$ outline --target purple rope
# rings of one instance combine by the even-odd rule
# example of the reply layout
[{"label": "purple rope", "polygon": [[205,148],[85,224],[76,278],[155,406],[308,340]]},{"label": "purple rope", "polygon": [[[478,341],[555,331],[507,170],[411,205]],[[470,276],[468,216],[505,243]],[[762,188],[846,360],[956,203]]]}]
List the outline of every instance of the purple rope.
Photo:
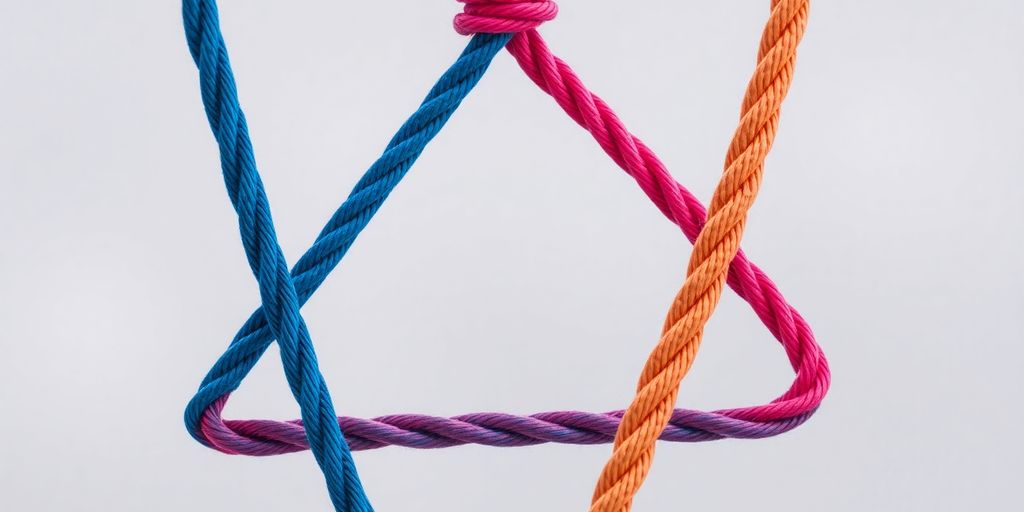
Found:
[{"label": "purple rope", "polygon": [[[610,443],[614,439],[623,411],[596,413],[573,411],[556,411],[523,416],[500,413],[478,413],[447,418],[426,415],[404,414],[367,419],[339,416],[339,423],[352,450],[369,450],[392,445],[420,449],[444,448],[469,444],[475,444],[499,447],[517,447],[551,443],[586,445]],[[204,419],[204,432],[217,438],[219,446],[234,453],[252,456],[269,456],[308,450],[308,445],[302,421],[244,420],[219,421],[217,416],[207,415]],[[782,420],[763,422],[747,421],[729,416],[730,411],[709,412],[677,409],[660,438],[664,441],[683,442],[700,442],[728,438],[757,439],[775,436],[792,430],[806,421],[815,411]]]}]

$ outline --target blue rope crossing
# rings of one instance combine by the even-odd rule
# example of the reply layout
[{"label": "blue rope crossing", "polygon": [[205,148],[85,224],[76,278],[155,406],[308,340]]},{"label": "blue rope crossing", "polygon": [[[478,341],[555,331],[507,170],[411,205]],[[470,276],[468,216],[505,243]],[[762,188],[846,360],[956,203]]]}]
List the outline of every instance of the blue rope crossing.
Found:
[{"label": "blue rope crossing", "polygon": [[349,447],[343,436],[300,309],[349,250],[353,242],[411,166],[481,78],[492,60],[512,36],[508,34],[475,36],[458,59],[437,82],[420,107],[397,132],[380,158],[373,164],[332,217],[314,243],[290,272],[275,233],[269,202],[259,175],[246,122],[239,101],[226,47],[220,28],[216,3],[212,0],[183,0],[183,17],[188,46],[199,71],[202,99],[210,126],[219,146],[222,170],[227,192],[238,217],[240,234],[249,264],[259,284],[262,307],[252,314],[206,377],[185,410],[185,422],[192,436],[209,446],[202,432],[202,414],[220,399],[236,389],[275,338],[278,343],[287,380],[300,409],[310,447],[325,476],[333,505],[338,512],[368,512],[373,510],[362,487]]}]

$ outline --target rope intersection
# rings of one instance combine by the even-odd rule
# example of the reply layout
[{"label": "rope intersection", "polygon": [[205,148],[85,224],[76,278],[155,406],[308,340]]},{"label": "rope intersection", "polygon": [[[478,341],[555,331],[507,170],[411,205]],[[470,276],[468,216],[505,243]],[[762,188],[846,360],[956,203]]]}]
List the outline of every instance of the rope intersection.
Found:
[{"label": "rope intersection", "polygon": [[727,151],[724,173],[714,193],[705,224],[694,244],[685,281],[669,311],[660,341],[651,354],[643,370],[635,397],[625,413],[615,438],[613,453],[601,473],[592,499],[591,512],[617,512],[630,510],[633,498],[643,483],[651,467],[658,434],[668,423],[678,396],[680,383],[692,365],[703,336],[703,328],[721,297],[731,262],[738,253],[749,210],[753,206],[762,180],[765,159],[777,133],[781,104],[791,84],[797,47],[806,27],[808,0],[773,0],[771,13],[761,41],[757,66],[742,103],[740,124]]},{"label": "rope intersection", "polygon": [[[630,133],[605,102],[589,91],[566,63],[552,54],[536,28],[558,14],[555,2],[535,0],[460,0],[466,7],[453,21],[457,33],[473,36],[465,50],[442,76],[327,223],[314,243],[289,271],[279,246],[237,95],[214,0],[184,0],[183,13],[188,44],[199,71],[203,103],[221,153],[221,166],[249,263],[258,282],[263,305],[253,313],[206,376],[184,412],[190,434],[205,445],[226,453],[259,456],[311,450],[324,474],[336,511],[371,511],[349,451],[396,445],[414,448],[440,448],[472,443],[493,446],[524,446],[544,443],[593,444],[615,442],[615,449],[598,482],[591,511],[626,511],[650,468],[655,440],[688,442],[730,438],[764,438],[797,428],[814,413],[830,386],[829,366],[807,323],[785,299],[771,280],[738,249],[747,211],[753,203],[763,171],[763,162],[777,130],[779,107],[791,80],[796,47],[806,23],[807,0],[774,0],[759,52],[759,62],[743,103],[741,121],[727,156],[725,172],[708,210],[671,175],[652,150]],[[641,188],[653,202],[695,244],[685,284],[670,309],[663,336],[644,369],[636,398],[627,410],[602,413],[559,411],[522,416],[499,413],[474,413],[450,418],[407,414],[368,419],[337,417],[299,310],[335,268],[384,201],[476,84],[502,47],[507,48],[529,78],[556,101]],[[674,408],[679,385],[695,356],[704,325],[721,295],[724,282],[749,304],[786,351],[796,376],[786,393],[766,405],[706,412]],[[224,420],[221,415],[229,397],[275,339],[279,344],[285,373],[301,411],[302,420]]]}]

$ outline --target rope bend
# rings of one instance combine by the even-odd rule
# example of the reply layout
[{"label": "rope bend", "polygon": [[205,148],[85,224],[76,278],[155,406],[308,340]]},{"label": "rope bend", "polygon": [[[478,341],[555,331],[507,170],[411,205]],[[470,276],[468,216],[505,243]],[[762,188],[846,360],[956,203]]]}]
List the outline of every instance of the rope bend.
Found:
[{"label": "rope bend", "polygon": [[[417,448],[437,448],[472,443],[496,446],[521,446],[550,442],[593,444],[617,440],[616,456],[622,453],[618,439],[633,426],[637,402],[628,410],[603,413],[560,411],[523,416],[482,412],[450,418],[419,415],[397,415],[371,419],[336,417],[299,310],[336,266],[379,207],[480,78],[500,48],[505,45],[531,80],[553,97],[572,119],[588,130],[610,157],[634,179],[660,210],[696,243],[693,259],[717,258],[722,277],[749,304],[784,348],[796,373],[793,384],[780,398],[761,406],[706,412],[677,409],[655,419],[654,437],[672,441],[704,441],[727,437],[758,438],[780,434],[801,425],[814,412],[828,390],[830,377],[827,363],[806,321],[786,302],[774,284],[738,250],[742,221],[724,232],[732,246],[707,252],[709,233],[723,233],[715,214],[744,210],[722,197],[738,194],[752,200],[770,140],[756,139],[760,145],[752,160],[744,145],[734,141],[729,159],[755,165],[743,173],[727,171],[709,214],[695,197],[673,179],[656,155],[629,131],[605,103],[587,89],[568,65],[553,55],[535,28],[558,13],[554,1],[464,0],[466,11],[455,18],[455,29],[464,34],[477,33],[457,61],[448,69],[328,222],[312,246],[288,272],[274,233],[267,200],[260,182],[212,0],[184,0],[183,10],[189,47],[199,69],[204,106],[221,150],[222,168],[231,201],[239,215],[239,225],[249,262],[260,284],[263,306],[252,314],[206,377],[187,407],[184,419],[192,436],[205,445],[230,454],[271,455],[311,449],[325,474],[336,510],[371,510],[348,451],[377,448],[391,444]],[[304,419],[295,421],[225,420],[220,416],[228,398],[275,339],[281,344],[282,362]],[[609,490],[603,473],[592,510],[625,510],[639,485],[625,492],[619,484],[626,479],[614,457],[609,464],[616,476]],[[680,293],[666,323],[666,332],[673,332],[685,309],[694,305]],[[749,90],[743,113],[765,108]],[[761,62],[774,59],[773,46],[762,44]],[[680,353],[662,354],[657,350],[651,361],[673,360]],[[768,117],[771,136],[777,123],[777,102],[774,115]],[[713,278],[715,273],[691,264],[691,270]],[[784,11],[775,0],[771,20]],[[704,300],[704,311],[709,317],[712,301]],[[602,498],[610,493],[626,501]],[[721,283],[709,295],[721,294]],[[779,93],[778,87],[760,94]],[[786,64],[791,78],[791,58]]]}]

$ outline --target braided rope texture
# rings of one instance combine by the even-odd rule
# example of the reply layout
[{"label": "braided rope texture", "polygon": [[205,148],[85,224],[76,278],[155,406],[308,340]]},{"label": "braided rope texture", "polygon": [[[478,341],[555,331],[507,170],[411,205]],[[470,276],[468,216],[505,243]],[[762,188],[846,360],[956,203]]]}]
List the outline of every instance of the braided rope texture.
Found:
[{"label": "braided rope texture", "polygon": [[[482,76],[492,59],[508,42],[510,35],[480,35],[472,39],[463,53],[438,81],[419,108],[396,133],[382,155],[369,169],[321,231],[313,245],[297,262],[291,273],[299,304],[305,304],[349,250],[356,238],[427,145],[440,130]],[[245,422],[225,422],[220,415],[231,392],[236,390],[277,336],[268,323],[264,306],[255,311],[238,331],[228,348],[209,371],[185,410],[185,423],[194,438],[206,445],[226,453],[262,456],[296,451],[293,438],[281,443],[264,423],[256,422],[261,435],[250,434]],[[286,434],[302,422],[278,422]],[[303,440],[301,449],[308,449],[308,444]],[[367,443],[356,443],[362,448]]]},{"label": "braided rope texture", "polygon": [[348,447],[341,433],[326,384],[320,372],[310,336],[299,310],[300,302],[274,229],[268,200],[258,173],[244,114],[241,110],[224,40],[220,32],[216,5],[213,1],[187,0],[183,4],[183,17],[189,50],[199,70],[202,97],[209,123],[219,146],[222,172],[231,202],[237,213],[243,246],[251,269],[258,281],[265,324],[277,339],[287,380],[300,409],[310,447],[326,478],[331,500],[337,510],[372,511],[364,492]]},{"label": "braided rope texture", "polygon": [[[374,163],[288,275],[278,246],[237,98],[213,1],[186,1],[183,8],[190,49],[199,67],[204,104],[222,153],[222,165],[231,199],[237,210],[247,255],[260,284],[263,307],[255,311],[208,374],[186,410],[185,420],[191,434],[203,444],[229,454],[270,455],[312,449],[326,476],[336,510],[369,510],[348,451],[395,445],[417,448],[438,448],[472,443],[496,446],[523,446],[548,442],[591,444],[611,442],[626,412],[595,413],[560,411],[523,416],[495,413],[479,413],[447,418],[410,414],[364,419],[335,416],[298,310],[333,270],[382,203],[481,77],[500,48],[505,44],[527,75],[562,107],[572,119],[588,130],[617,164],[633,177],[657,207],[694,242],[708,218],[701,203],[674,179],[651,150],[631,134],[601,99],[587,90],[565,62],[552,55],[535,27],[555,17],[558,7],[551,1],[461,0],[468,5],[455,21],[457,32],[476,35],[453,66],[438,81],[421,106],[398,131],[380,159]],[[797,427],[813,414],[829,386],[828,365],[806,322],[784,299],[773,283],[737,249],[728,274],[728,283],[754,310],[786,350],[797,376],[789,390],[769,405],[709,412],[675,409],[655,437],[670,441],[705,441],[727,437],[754,438],[773,436]],[[286,347],[282,344],[282,360],[303,412],[302,421],[222,420],[221,413],[229,397],[275,339],[282,343],[297,342],[302,359],[286,358]],[[349,440],[330,427],[326,423],[340,424]],[[314,411],[309,394],[320,398]],[[292,329],[282,339],[278,328]],[[274,321],[287,316],[283,328]]]},{"label": "braided rope texture", "polygon": [[738,252],[748,213],[755,201],[763,176],[765,159],[774,141],[778,128],[780,107],[792,83],[797,47],[805,31],[809,5],[808,0],[773,0],[770,15],[761,40],[756,68],[742,103],[740,122],[727,152],[724,173],[716,189],[709,208],[706,224],[695,242],[685,282],[669,310],[661,339],[650,355],[641,375],[635,398],[626,411],[615,439],[614,449],[598,480],[592,501],[591,512],[623,512],[631,509],[633,499],[650,470],[659,433],[670,420],[678,395],[680,383],[693,363],[703,335],[703,328],[721,298],[730,263]]},{"label": "braided rope texture", "polygon": [[[673,178],[656,154],[638,138],[632,135],[624,124],[601,98],[589,91],[567,63],[552,54],[545,41],[537,31],[530,30],[517,34],[506,47],[530,79],[553,98],[573,120],[589,131],[595,140],[616,163],[634,179],[645,193],[666,217],[677,225],[691,242],[696,241],[708,218],[705,208],[695,196]],[[729,268],[727,283],[744,300],[749,304],[774,337],[782,344],[796,373],[795,381],[783,395],[766,405],[718,411],[721,416],[755,422],[765,422],[796,417],[814,411],[824,398],[830,385],[830,372],[827,361],[808,324],[794,307],[788,304],[777,287],[764,272],[750,261],[742,251],[738,250]]]},{"label": "braided rope texture", "polygon": [[186,420],[193,435],[208,445],[231,452],[230,444],[218,444],[205,433],[218,425],[200,421],[203,410],[221,411],[231,390],[235,390],[274,338],[278,341],[286,376],[301,411],[304,436],[327,481],[330,497],[336,510],[356,512],[373,511],[364,492],[317,361],[313,345],[299,310],[315,288],[311,283],[323,279],[345,252],[422,150],[481,77],[496,53],[506,44],[510,36],[482,36],[473,40],[457,63],[440,80],[414,116],[398,132],[383,156],[359,183],[345,204],[336,212],[311,249],[290,273],[276,237],[268,201],[258,173],[246,123],[238,100],[235,82],[220,29],[216,3],[212,0],[184,0],[183,17],[189,50],[199,70],[203,103],[221,154],[221,166],[230,199],[238,215],[241,235],[249,264],[258,281],[263,306],[250,317],[229,349],[209,373],[187,409]]},{"label": "braided rope texture", "polygon": [[[828,389],[829,369],[807,323],[783,298],[777,287],[740,252],[733,262],[728,283],[745,299],[784,347],[798,376],[786,394],[768,405],[710,412],[677,409],[660,438],[667,441],[688,442],[732,438],[761,438],[781,434],[803,423],[814,411]],[[590,132],[615,162],[631,175],[665,215],[679,226],[689,239],[694,241],[706,218],[704,207],[686,188],[675,182],[657,156],[629,131],[601,99],[589,92],[567,64],[551,54],[540,34],[530,28],[514,37],[507,47],[531,79],[552,96],[567,113]],[[624,411],[600,413],[558,411],[522,416],[494,413],[475,413],[450,418],[411,414],[366,419],[339,417],[353,451],[392,445],[415,448],[440,448],[472,443],[494,446],[524,446],[548,442],[586,444],[610,442]],[[342,258],[358,234],[445,119],[429,122],[446,96],[442,92],[490,57],[493,46],[475,38],[461,58],[440,80],[420,110],[397,133],[382,157],[373,165],[292,271],[301,304],[306,302]],[[238,332],[227,351],[212,368],[186,410],[186,423],[196,440],[226,453],[262,456],[288,453],[308,449],[301,421],[225,420],[220,416],[230,392],[236,389],[274,339],[260,309],[256,311]],[[421,126],[430,126],[432,131],[419,133],[426,138],[410,137]],[[417,141],[415,152],[399,152],[410,147],[410,141]],[[505,31],[499,20],[490,22]]]}]

